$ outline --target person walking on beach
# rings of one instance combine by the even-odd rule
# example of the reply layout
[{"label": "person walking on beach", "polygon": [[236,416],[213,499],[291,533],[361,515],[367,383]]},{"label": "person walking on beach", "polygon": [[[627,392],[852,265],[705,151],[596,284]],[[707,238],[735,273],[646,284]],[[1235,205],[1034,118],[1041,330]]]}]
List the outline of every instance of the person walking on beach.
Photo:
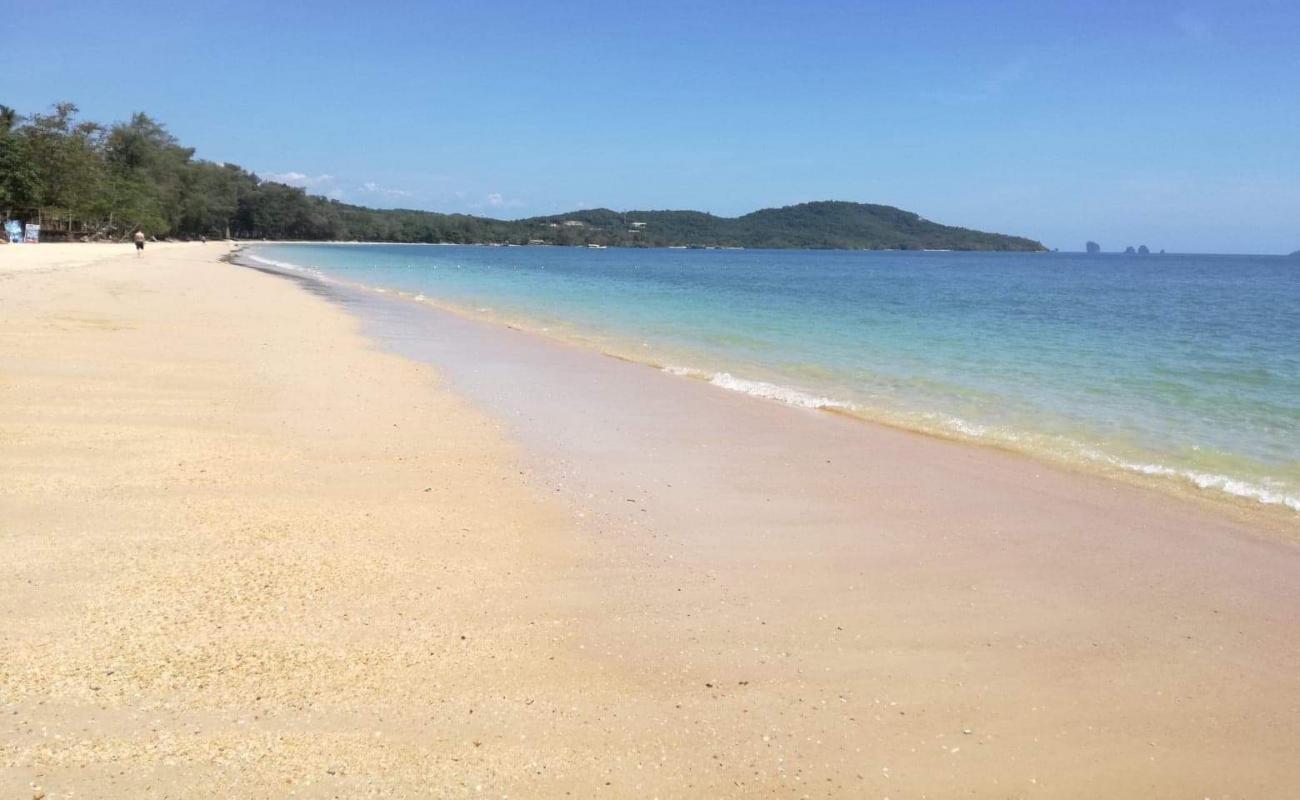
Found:
[{"label": "person walking on beach", "polygon": [[142,230],[137,229],[134,234],[134,241],[137,253],[137,258],[142,256],[145,244],[145,236]]}]

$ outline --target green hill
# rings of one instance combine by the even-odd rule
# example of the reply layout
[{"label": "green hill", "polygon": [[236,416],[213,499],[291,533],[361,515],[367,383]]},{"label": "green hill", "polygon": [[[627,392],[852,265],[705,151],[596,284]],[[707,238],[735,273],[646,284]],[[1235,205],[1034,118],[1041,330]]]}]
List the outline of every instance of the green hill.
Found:
[{"label": "green hill", "polygon": [[518,221],[538,237],[548,241],[547,231],[558,229],[573,243],[592,243],[637,246],[697,246],[767,248],[1000,250],[1037,251],[1046,249],[1038,242],[1023,238],[942,225],[925,219],[916,214],[888,206],[838,201],[820,201],[757,211],[733,219],[694,211],[637,211],[619,212],[597,209]]},{"label": "green hill", "polygon": [[74,104],[60,103],[48,113],[22,116],[0,105],[0,217],[40,223],[45,239],[123,238],[141,227],[151,236],[193,238],[198,236],[336,241],[492,243],[580,245],[864,249],[1045,250],[1040,243],[1028,239],[941,225],[895,207],[847,202],[812,202],[727,218],[696,211],[613,211],[602,208],[516,221],[406,209],[373,209],[339,202],[257,176],[238,166],[195,159],[160,123],[140,112],[126,122],[108,125],[80,120]]}]

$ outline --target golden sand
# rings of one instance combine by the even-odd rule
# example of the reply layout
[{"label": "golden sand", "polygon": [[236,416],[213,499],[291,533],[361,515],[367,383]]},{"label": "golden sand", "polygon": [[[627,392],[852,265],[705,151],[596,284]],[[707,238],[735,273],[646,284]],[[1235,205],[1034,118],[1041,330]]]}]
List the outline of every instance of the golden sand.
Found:
[{"label": "golden sand", "polygon": [[[1203,566],[1166,559],[1168,539],[1200,511],[1144,517],[1139,494],[1117,492],[1052,474],[1027,487],[1022,470],[968,448],[942,467],[955,481],[861,500],[880,536],[838,544],[854,572],[812,559],[762,564],[762,554],[708,560],[594,527],[573,502],[532,483],[519,453],[493,420],[448,389],[428,367],[376,351],[345,312],[287,280],[216,262],[226,245],[150,245],[143,259],[119,245],[0,247],[0,797],[739,797],[1285,797],[1300,785],[1296,607],[1278,586],[1298,570],[1294,547],[1225,536],[1206,546],[1223,578],[1211,589],[1186,579]],[[1035,567],[1051,544],[1028,548],[1029,539],[1069,516],[1076,529],[1133,522],[1154,536],[1150,548],[1081,550],[1065,582]],[[999,553],[965,546],[958,522],[925,513],[926,497],[962,495],[1006,509]],[[937,446],[882,432],[879,454],[900,474]],[[1086,588],[1114,586],[1114,601],[1088,605]]]},{"label": "golden sand", "polygon": [[[542,681],[570,630],[556,597],[568,562],[552,551],[557,520],[509,470],[511,453],[489,422],[441,389],[428,369],[371,351],[344,315],[286,282],[214,262],[223,247],[154,248],[77,269],[4,274],[2,339],[0,605],[4,626],[0,682],[0,795],[11,798],[34,782],[51,796],[277,796],[290,788],[346,797],[407,790],[433,795],[499,781],[507,765],[565,762],[568,746],[531,740],[571,698],[565,687],[542,698]],[[72,249],[43,245],[27,249],[47,268]]]}]

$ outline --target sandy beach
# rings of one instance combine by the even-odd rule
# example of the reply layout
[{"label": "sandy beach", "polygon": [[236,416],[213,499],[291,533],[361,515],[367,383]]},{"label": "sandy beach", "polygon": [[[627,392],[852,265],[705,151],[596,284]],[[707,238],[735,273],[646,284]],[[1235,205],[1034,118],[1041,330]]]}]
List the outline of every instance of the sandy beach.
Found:
[{"label": "sandy beach", "polygon": [[0,795],[7,797],[718,797],[1287,797],[1300,785],[1300,550],[1284,525],[1225,514],[1151,491],[1049,468],[1027,459],[773,404],[408,304],[382,312],[428,316],[367,327],[345,308],[361,300],[220,261],[226,244],[150,245],[140,260],[125,245],[0,246],[0,697]]}]

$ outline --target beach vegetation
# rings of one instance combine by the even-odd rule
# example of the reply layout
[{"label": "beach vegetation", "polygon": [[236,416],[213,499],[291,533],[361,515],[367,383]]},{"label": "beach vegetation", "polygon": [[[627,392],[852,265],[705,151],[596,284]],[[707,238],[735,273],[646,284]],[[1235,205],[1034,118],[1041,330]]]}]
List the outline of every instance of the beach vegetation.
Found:
[{"label": "beach vegetation", "polygon": [[199,159],[158,121],[142,112],[112,126],[80,120],[74,103],[58,103],[48,112],[23,116],[0,105],[0,215],[40,223],[46,239],[118,239],[140,228],[159,238],[233,237],[247,239],[450,243],[545,244],[569,246],[803,248],[851,249],[1044,250],[1039,241],[937,224],[911,212],[889,206],[835,201],[803,203],[729,218],[698,211],[669,210],[621,212],[603,208],[515,220],[407,209],[377,209],[348,204],[259,176],[238,166]]}]

